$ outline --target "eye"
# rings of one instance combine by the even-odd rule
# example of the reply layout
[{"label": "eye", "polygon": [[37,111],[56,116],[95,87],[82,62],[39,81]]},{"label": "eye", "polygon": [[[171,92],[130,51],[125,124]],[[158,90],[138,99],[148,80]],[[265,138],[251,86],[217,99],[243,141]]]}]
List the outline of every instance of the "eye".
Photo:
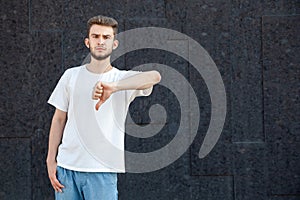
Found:
[{"label": "eye", "polygon": [[109,35],[105,35],[102,37],[106,40],[111,38],[111,36]]}]

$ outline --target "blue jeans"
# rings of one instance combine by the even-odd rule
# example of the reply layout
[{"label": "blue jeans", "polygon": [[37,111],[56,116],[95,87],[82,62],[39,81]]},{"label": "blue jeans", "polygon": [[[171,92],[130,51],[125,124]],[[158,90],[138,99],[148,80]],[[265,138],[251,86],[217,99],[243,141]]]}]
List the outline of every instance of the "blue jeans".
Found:
[{"label": "blue jeans", "polygon": [[65,169],[61,167],[57,167],[57,177],[61,184],[65,186],[62,190],[64,192],[55,192],[55,199],[58,200],[118,200],[117,181],[117,173],[95,172],[81,172]]}]

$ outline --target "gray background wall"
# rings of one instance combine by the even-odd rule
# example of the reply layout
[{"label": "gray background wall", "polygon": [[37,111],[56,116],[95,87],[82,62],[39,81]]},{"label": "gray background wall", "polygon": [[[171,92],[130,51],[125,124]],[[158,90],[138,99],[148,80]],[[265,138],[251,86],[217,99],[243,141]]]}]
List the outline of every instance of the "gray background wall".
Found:
[{"label": "gray background wall", "polygon": [[[154,50],[143,50],[129,53],[119,59],[115,64],[122,69],[128,69],[134,66],[150,62],[158,62],[171,66],[185,76],[196,91],[201,111],[198,134],[189,150],[173,164],[158,171],[142,174],[119,174],[119,192],[121,200],[152,200],[156,199],[187,200],[191,199],[216,200],[258,200],[262,199],[279,200],[294,200],[300,198],[300,127],[299,120],[300,104],[299,100],[300,88],[299,48],[300,42],[299,34],[300,4],[298,0],[266,0],[262,1],[214,0],[172,0],[140,1],[118,0],[114,1],[66,0],[43,0],[11,1],[1,1],[1,65],[0,172],[0,200],[53,199],[53,193],[48,180],[45,162],[50,121],[54,110],[46,102],[58,79],[67,68],[80,65],[88,52],[83,43],[86,22],[91,16],[102,14],[115,17],[120,23],[121,31],[144,26],[155,26],[169,28],[184,33],[199,42],[209,53],[215,62],[222,76],[226,89],[228,111],[225,126],[219,141],[211,153],[205,159],[198,159],[197,154],[209,124],[211,104],[206,86],[202,78],[188,62],[171,53]],[[179,125],[180,114],[178,103],[170,91],[161,86],[156,86],[153,95],[149,98],[138,99],[131,107],[130,111],[136,123],[143,124],[150,122],[147,113],[149,105],[160,103],[164,105],[169,115],[164,129],[157,135],[147,140],[138,139],[128,136],[126,140],[127,149],[138,152],[149,151],[159,148],[172,139]]]}]

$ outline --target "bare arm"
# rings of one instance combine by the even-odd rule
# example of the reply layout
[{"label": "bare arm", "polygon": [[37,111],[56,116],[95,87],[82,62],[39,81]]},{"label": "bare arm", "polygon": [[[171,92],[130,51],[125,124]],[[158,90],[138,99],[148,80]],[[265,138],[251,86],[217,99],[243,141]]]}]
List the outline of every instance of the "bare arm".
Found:
[{"label": "bare arm", "polygon": [[64,128],[66,123],[67,113],[62,111],[58,109],[56,109],[54,114],[52,120],[49,137],[48,151],[47,160],[46,159],[48,171],[48,175],[52,185],[55,190],[60,192],[63,190],[61,190],[64,186],[59,183],[56,176],[56,169],[57,165],[56,158],[58,147],[61,142],[62,137]]},{"label": "bare arm", "polygon": [[101,105],[109,98],[112,93],[122,90],[143,90],[151,87],[156,84],[160,82],[161,78],[160,73],[156,71],[150,71],[146,72],[142,72],[117,82],[112,82],[108,83],[102,82],[98,82],[95,87],[93,94],[93,99],[95,100],[99,100],[96,106],[96,110],[98,110]]},{"label": "bare arm", "polygon": [[122,90],[141,90],[149,88],[158,83],[161,79],[160,73],[156,71],[150,71],[146,72],[142,72],[138,74],[119,81],[117,82],[115,82],[114,92]]}]

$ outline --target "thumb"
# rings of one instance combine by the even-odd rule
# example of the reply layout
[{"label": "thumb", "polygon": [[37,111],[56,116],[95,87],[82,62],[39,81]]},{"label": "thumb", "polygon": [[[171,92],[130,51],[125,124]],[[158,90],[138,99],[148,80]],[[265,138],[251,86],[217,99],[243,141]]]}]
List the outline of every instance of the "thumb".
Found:
[{"label": "thumb", "polygon": [[98,111],[100,107],[103,103],[103,100],[100,99],[97,103],[95,107],[96,110]]}]

